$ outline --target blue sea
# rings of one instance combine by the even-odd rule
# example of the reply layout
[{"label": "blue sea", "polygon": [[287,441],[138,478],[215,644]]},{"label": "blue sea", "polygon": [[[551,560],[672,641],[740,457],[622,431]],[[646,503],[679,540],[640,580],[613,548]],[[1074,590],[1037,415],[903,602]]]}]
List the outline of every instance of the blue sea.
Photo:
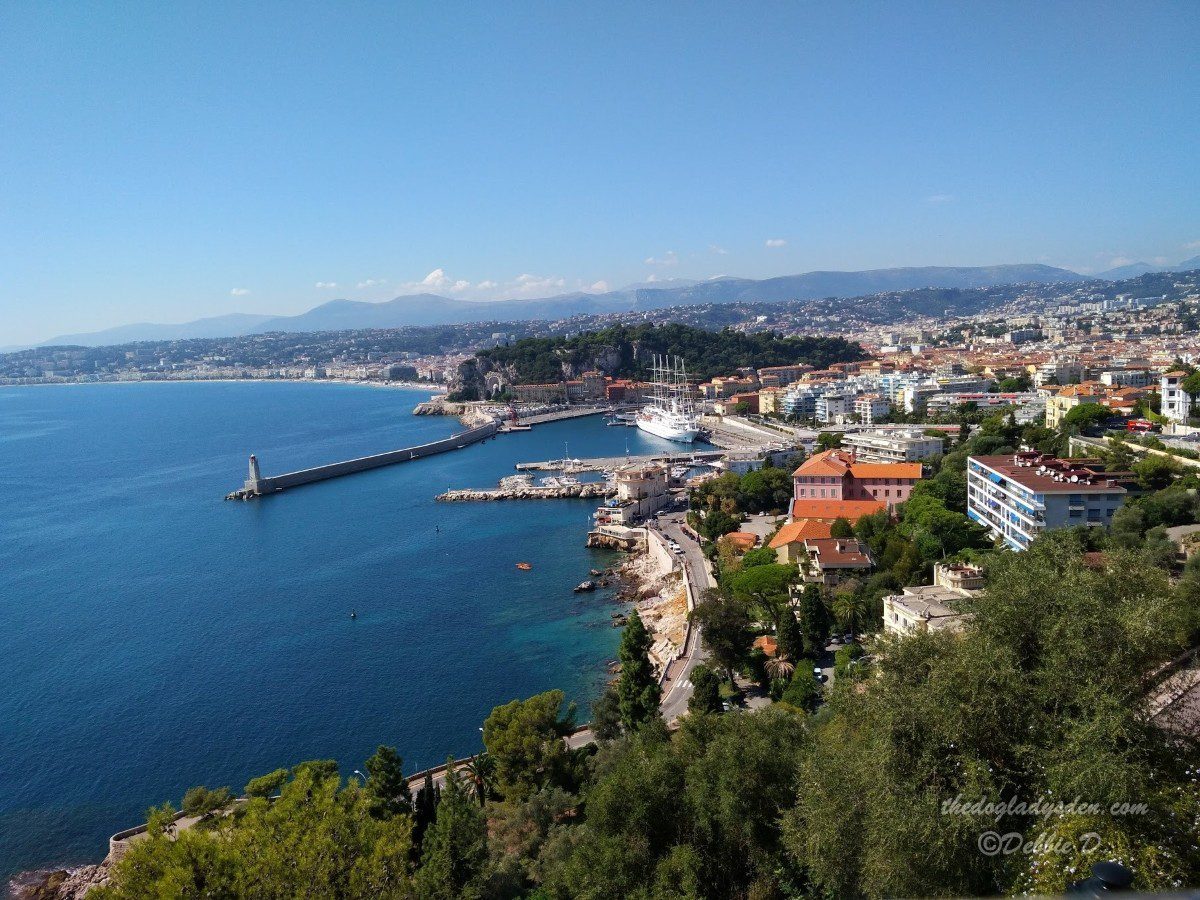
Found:
[{"label": "blue sea", "polygon": [[110,834],[141,821],[149,805],[178,800],[192,784],[240,788],[253,776],[312,757],[337,759],[347,774],[383,743],[397,746],[410,771],[479,749],[478,727],[494,705],[558,687],[585,710],[601,687],[618,639],[606,593],[574,595],[572,587],[615,557],[584,546],[593,501],[435,504],[433,497],[448,487],[488,487],[523,461],[575,456],[616,455],[671,446],[634,429],[606,427],[600,417],[544,425],[440,456],[295,489],[253,503],[222,500],[244,480],[248,453],[255,452],[265,475],[433,440],[462,428],[455,419],[410,415],[426,392],[350,385],[286,383],[162,383],[2,388],[0,397],[0,877],[22,869],[99,860]]}]

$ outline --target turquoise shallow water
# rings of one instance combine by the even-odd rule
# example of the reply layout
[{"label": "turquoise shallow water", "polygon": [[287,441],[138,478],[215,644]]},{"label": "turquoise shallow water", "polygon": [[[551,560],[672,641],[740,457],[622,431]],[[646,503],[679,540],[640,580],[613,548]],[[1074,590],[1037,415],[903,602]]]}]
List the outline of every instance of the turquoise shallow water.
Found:
[{"label": "turquoise shallow water", "polygon": [[[410,416],[424,392],[340,385],[280,383],[203,383],[0,388],[0,873],[100,858],[108,834],[139,821],[148,805],[178,799],[191,784],[241,786],[252,776],[307,758],[335,758],[348,772],[382,743],[396,744],[411,770],[477,749],[479,724],[493,705],[558,686],[585,708],[604,681],[604,662],[614,654],[619,633],[609,626],[609,597],[571,593],[590,568],[612,558],[583,547],[592,501],[438,504],[432,498],[445,487],[490,487],[518,461],[561,457],[566,440],[572,456],[611,455],[670,445],[633,429],[605,427],[600,417],[546,425],[442,456],[296,489],[255,503],[225,503],[222,496],[243,480],[247,454],[257,452],[266,474],[432,440],[461,428],[456,420]],[[528,574],[514,569],[520,559],[534,563]]]}]

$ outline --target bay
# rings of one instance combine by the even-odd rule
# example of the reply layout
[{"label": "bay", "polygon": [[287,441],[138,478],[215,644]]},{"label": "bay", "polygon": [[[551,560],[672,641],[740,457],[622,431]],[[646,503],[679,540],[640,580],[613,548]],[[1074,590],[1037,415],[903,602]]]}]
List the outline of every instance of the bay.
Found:
[{"label": "bay", "polygon": [[0,875],[35,867],[98,860],[111,833],[142,821],[147,806],[179,798],[193,784],[241,788],[250,777],[309,758],[336,758],[347,775],[381,743],[396,745],[410,771],[479,749],[478,726],[494,705],[556,687],[585,709],[600,690],[618,639],[606,593],[576,595],[570,589],[613,556],[583,546],[594,501],[438,504],[432,498],[447,487],[490,487],[519,461],[578,456],[647,452],[674,446],[633,429],[606,427],[600,416],[550,424],[436,457],[296,489],[252,503],[222,501],[244,478],[248,453],[257,453],[265,475],[429,441],[461,429],[457,420],[409,414],[427,392],[333,383],[122,383],[0,389]]}]

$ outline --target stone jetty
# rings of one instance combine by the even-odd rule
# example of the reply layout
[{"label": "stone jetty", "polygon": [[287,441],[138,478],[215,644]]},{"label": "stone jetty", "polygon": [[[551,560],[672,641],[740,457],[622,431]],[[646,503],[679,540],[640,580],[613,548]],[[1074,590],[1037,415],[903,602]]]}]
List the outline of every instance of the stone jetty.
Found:
[{"label": "stone jetty", "polygon": [[616,491],[605,482],[594,482],[574,485],[550,486],[517,485],[488,489],[463,489],[451,490],[438,495],[435,500],[449,502],[518,500],[571,498],[582,499],[596,499],[614,496]]}]

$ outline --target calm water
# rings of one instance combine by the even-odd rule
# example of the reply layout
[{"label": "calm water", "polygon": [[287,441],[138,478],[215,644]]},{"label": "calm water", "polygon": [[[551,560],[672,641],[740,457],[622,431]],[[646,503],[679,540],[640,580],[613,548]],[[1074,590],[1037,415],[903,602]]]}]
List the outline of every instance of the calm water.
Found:
[{"label": "calm water", "polygon": [[[0,388],[0,875],[29,867],[99,859],[109,834],[139,821],[148,805],[178,798],[192,784],[241,786],[252,776],[308,758],[335,758],[348,772],[382,743],[396,744],[411,770],[477,749],[479,724],[494,705],[558,686],[583,705],[596,695],[617,642],[606,596],[573,594],[571,588],[611,557],[583,547],[592,501],[558,501],[488,504],[435,504],[432,497],[447,487],[490,487],[518,461],[561,457],[566,439],[572,456],[614,455],[670,445],[633,429],[605,427],[600,417],[546,425],[443,456],[304,487],[254,503],[226,503],[222,496],[243,481],[247,453],[257,452],[265,474],[431,440],[461,428],[456,420],[409,415],[426,393],[342,385],[213,383]],[[528,574],[514,569],[520,559],[534,563]]]}]

